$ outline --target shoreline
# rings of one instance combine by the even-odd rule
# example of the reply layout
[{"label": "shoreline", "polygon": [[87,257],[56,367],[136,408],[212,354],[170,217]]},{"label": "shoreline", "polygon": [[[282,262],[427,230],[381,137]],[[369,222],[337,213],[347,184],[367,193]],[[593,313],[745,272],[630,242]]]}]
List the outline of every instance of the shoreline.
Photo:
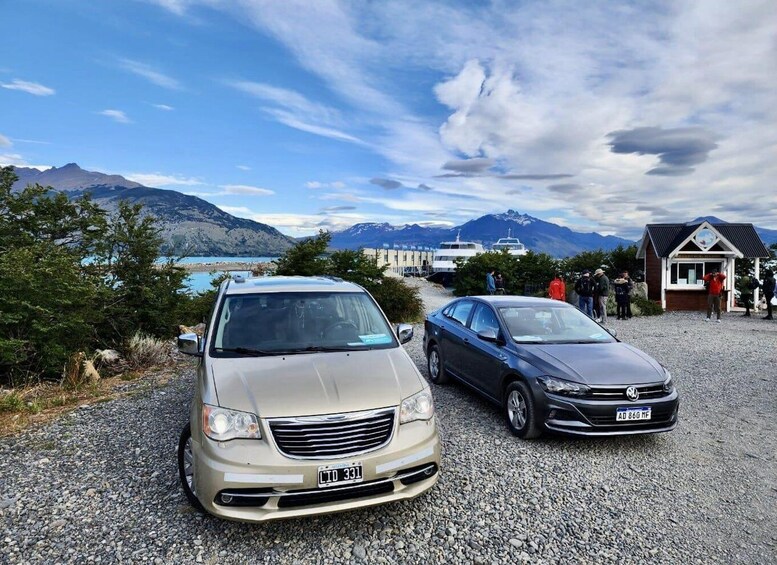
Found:
[{"label": "shoreline", "polygon": [[198,272],[223,271],[251,271],[259,263],[253,262],[227,261],[229,262],[216,262],[194,263],[177,263],[178,266],[191,273]]}]

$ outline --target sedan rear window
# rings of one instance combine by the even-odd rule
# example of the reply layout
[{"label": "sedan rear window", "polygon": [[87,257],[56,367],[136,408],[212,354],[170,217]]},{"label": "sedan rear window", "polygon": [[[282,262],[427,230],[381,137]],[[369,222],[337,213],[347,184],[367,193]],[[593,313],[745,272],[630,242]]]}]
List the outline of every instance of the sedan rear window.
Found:
[{"label": "sedan rear window", "polygon": [[244,294],[225,296],[218,313],[211,351],[214,356],[291,354],[296,353],[368,349],[395,347],[397,343],[390,327],[374,301],[365,293],[322,292]]},{"label": "sedan rear window", "polygon": [[500,307],[499,311],[513,340],[519,343],[590,343],[611,342],[616,341],[609,333],[580,311],[573,307],[565,306],[543,306],[536,307],[531,306],[513,307]]}]

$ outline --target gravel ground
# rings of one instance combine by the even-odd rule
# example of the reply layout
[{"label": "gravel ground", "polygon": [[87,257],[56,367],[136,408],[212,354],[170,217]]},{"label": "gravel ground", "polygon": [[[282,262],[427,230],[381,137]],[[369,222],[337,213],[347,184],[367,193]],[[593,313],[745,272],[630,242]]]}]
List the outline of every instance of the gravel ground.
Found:
[{"label": "gravel ground", "polygon": [[[54,423],[0,442],[0,563],[98,562],[155,563],[330,563],[349,562],[388,563],[777,563],[777,494],[775,376],[777,361],[777,323],[725,314],[722,324],[704,323],[700,314],[672,313],[659,317],[610,322],[622,339],[643,349],[671,368],[682,396],[681,423],[671,434],[614,439],[582,440],[550,437],[526,443],[510,436],[498,410],[457,385],[433,388],[444,447],[442,472],[436,488],[416,500],[342,514],[259,525],[228,522],[197,514],[188,505],[178,483],[175,456],[178,435],[187,418],[193,376],[189,369],[163,387],[135,384],[132,396],[80,409]],[[442,305],[451,297],[439,288],[417,280],[429,310]],[[422,325],[407,350],[426,375],[422,343]]]}]

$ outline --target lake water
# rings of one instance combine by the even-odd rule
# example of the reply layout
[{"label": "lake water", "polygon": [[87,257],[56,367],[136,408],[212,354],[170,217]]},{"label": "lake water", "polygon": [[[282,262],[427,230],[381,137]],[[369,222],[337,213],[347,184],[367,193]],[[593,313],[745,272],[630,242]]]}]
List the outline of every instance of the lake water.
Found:
[{"label": "lake water", "polygon": [[[212,264],[212,270],[216,270],[218,275],[225,270],[219,268],[218,263],[260,263],[269,262],[275,259],[274,257],[187,257],[179,262],[185,264]],[[193,272],[187,277],[186,283],[191,293],[202,292],[211,289],[211,282],[213,278],[209,272]],[[250,271],[240,270],[228,271],[232,274],[238,274],[246,277],[250,275]]]}]

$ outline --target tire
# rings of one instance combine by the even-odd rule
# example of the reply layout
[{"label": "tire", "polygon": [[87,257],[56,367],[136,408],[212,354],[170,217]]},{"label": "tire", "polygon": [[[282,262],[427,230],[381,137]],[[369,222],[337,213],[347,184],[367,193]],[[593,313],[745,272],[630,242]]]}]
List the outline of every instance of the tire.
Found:
[{"label": "tire", "polygon": [[538,437],[543,433],[537,421],[537,416],[534,399],[527,385],[520,381],[513,381],[507,387],[505,392],[504,409],[505,420],[510,431],[513,435],[523,439],[533,439]]},{"label": "tire", "polygon": [[449,376],[444,368],[443,359],[439,348],[437,344],[433,344],[430,348],[427,358],[427,366],[429,377],[431,382],[438,385],[442,385],[447,383],[449,379]]},{"label": "tire", "polygon": [[192,506],[198,511],[204,513],[205,509],[197,497],[195,491],[194,478],[193,455],[191,447],[191,441],[192,443],[190,424],[188,423],[183,429],[180,436],[178,448],[178,462],[179,476],[185,495]]}]

